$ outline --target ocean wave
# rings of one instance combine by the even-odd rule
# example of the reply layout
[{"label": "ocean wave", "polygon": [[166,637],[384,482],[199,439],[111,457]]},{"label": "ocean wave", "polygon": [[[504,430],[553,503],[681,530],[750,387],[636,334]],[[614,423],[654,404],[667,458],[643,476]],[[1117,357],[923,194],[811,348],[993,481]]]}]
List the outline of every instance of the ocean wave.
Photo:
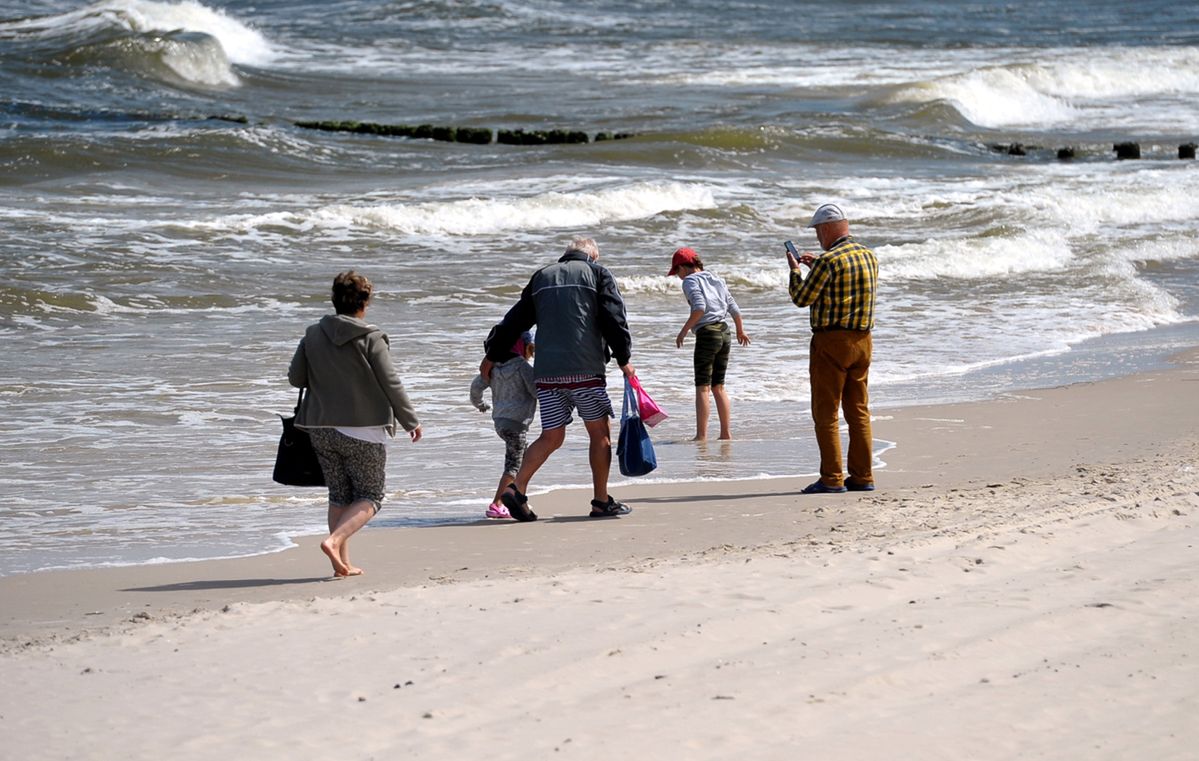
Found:
[{"label": "ocean wave", "polygon": [[172,32],[164,34],[142,35],[117,40],[106,47],[125,68],[145,73],[153,78],[167,80],[178,79],[182,85],[200,85],[206,87],[233,87],[242,84],[218,40],[205,34]]},{"label": "ocean wave", "polygon": [[895,55],[893,50],[876,48],[871,51],[878,54],[864,56],[861,49],[846,50],[832,49],[822,45],[786,43],[746,46],[733,43],[697,45],[689,42],[668,42],[655,46],[633,61],[631,73],[670,84],[712,87],[776,87],[859,90],[863,87],[911,83],[914,79],[954,74],[958,53],[941,50],[907,50],[901,55]]},{"label": "ocean wave", "polygon": [[648,218],[664,212],[715,208],[716,203],[711,190],[704,185],[678,182],[641,182],[628,185],[582,192],[550,192],[529,197],[512,199],[478,198],[420,203],[388,203],[371,206],[336,204],[301,212],[281,212],[250,216],[238,215],[188,225],[199,229],[226,230],[244,233],[266,226],[290,227],[298,230],[363,228],[417,235],[442,236],[481,235],[521,231],[588,228],[607,223]]},{"label": "ocean wave", "polygon": [[985,66],[901,87],[889,96],[889,101],[922,103],[949,102],[965,118],[975,125],[992,128],[1040,126],[1058,126],[1086,119],[1089,110],[1114,101],[1160,97],[1188,97],[1199,93],[1199,78],[1193,73],[1199,65],[1199,48],[1137,48],[1097,51],[1085,50],[1015,53],[1024,57],[1041,59],[998,65]]},{"label": "ocean wave", "polygon": [[1160,237],[1150,240],[1141,240],[1128,245],[1121,245],[1118,249],[1133,260],[1141,262],[1165,262],[1185,260],[1199,260],[1199,242],[1190,232],[1184,232],[1170,237]]},{"label": "ocean wave", "polygon": [[880,260],[880,271],[885,270],[887,279],[924,280],[943,278],[973,280],[1032,273],[1060,271],[1068,267],[1075,258],[1069,239],[1062,232],[1046,230],[1009,234],[1004,230],[991,230],[968,238],[954,237],[907,244],[878,246],[874,249]]},{"label": "ocean wave", "polygon": [[1199,214],[1199,174],[1187,171],[1155,170],[1141,171],[1134,174],[1119,171],[1117,164],[1110,172],[1094,175],[1093,179],[1067,194],[1056,192],[1052,185],[1039,188],[1029,199],[1037,212],[1051,215],[1075,234],[1090,233],[1099,234],[1114,227],[1139,227],[1149,225],[1168,225],[1195,219]]},{"label": "ocean wave", "polygon": [[902,88],[892,97],[897,103],[906,101],[924,103],[948,102],[966,119],[975,125],[987,127],[1012,127],[1038,125],[1058,125],[1069,121],[1078,113],[1066,100],[1038,90],[1028,79],[1026,72],[1014,67],[995,67],[976,70]]},{"label": "ocean wave", "polygon": [[75,11],[0,23],[0,39],[19,41],[37,41],[54,46],[49,57],[93,63],[112,55],[120,65],[135,69],[146,68],[152,74],[155,68],[163,66],[186,83],[208,86],[236,86],[241,82],[231,65],[265,65],[276,58],[276,51],[262,34],[218,9],[213,9],[193,0],[183,0],[173,3],[150,0],[103,0]]},{"label": "ocean wave", "polygon": [[[745,291],[785,291],[789,277],[784,258],[780,255],[777,260],[743,263],[734,265],[726,264],[706,268],[722,278],[734,294]],[[668,259],[664,259],[662,272],[658,274],[623,276],[618,278],[619,287],[625,294],[666,294],[681,293],[681,281],[676,277],[665,276],[665,269]]]}]

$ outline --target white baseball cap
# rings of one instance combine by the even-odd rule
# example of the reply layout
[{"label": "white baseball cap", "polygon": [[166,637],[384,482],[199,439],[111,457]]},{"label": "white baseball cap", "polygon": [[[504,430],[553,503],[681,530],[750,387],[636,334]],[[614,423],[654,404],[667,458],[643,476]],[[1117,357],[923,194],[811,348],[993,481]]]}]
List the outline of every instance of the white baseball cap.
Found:
[{"label": "white baseball cap", "polygon": [[834,204],[822,204],[815,212],[810,223],[807,227],[812,228],[825,223],[842,221],[846,220],[845,214],[839,207]]}]

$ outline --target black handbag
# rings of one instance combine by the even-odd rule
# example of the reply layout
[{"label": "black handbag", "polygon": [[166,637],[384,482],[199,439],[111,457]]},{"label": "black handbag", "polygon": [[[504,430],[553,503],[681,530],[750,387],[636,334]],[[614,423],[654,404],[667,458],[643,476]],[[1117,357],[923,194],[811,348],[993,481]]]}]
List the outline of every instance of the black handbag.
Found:
[{"label": "black handbag", "polygon": [[304,393],[301,388],[293,417],[280,416],[283,428],[283,432],[280,438],[273,473],[273,480],[281,484],[304,487],[317,487],[325,485],[324,475],[308,434],[295,426],[295,414],[298,414]]}]

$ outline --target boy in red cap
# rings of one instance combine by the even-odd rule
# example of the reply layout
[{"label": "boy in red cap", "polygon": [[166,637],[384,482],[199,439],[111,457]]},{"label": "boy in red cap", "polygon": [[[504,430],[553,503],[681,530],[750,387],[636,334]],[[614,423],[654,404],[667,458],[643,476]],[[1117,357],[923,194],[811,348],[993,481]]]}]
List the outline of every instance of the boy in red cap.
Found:
[{"label": "boy in red cap", "polygon": [[720,426],[720,440],[732,439],[730,426],[731,406],[724,385],[731,347],[728,318],[732,318],[739,344],[746,347],[752,341],[744,331],[740,309],[721,278],[704,270],[703,262],[693,249],[684,246],[674,252],[668,276],[678,276],[682,281],[683,291],[691,309],[690,315],[676,337],[676,346],[681,348],[688,332],[695,333],[694,369],[696,392],[696,442],[707,439],[707,423],[710,409],[709,394],[715,400]]}]

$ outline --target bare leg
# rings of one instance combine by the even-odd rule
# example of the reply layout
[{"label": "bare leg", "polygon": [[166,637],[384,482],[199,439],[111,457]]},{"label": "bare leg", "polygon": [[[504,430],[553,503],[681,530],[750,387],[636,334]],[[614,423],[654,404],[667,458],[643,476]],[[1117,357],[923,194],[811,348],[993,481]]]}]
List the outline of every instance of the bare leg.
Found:
[{"label": "bare leg", "polygon": [[594,497],[597,501],[606,503],[609,497],[607,487],[612,455],[609,419],[605,417],[590,421],[585,421],[584,424],[590,438],[589,451],[589,461],[592,472]]},{"label": "bare leg", "polygon": [[[336,529],[338,525],[349,510],[349,506],[330,504],[328,511],[328,525],[329,533],[332,534]],[[343,556],[348,554],[348,542],[344,542],[338,555],[338,558],[344,567],[349,568],[349,565]],[[339,573],[338,565],[334,562],[334,571],[337,576],[348,575],[348,573]],[[322,551],[326,551],[325,550],[322,544]]]},{"label": "bare leg", "polygon": [[706,385],[696,386],[695,406],[696,408],[696,434],[693,441],[704,441],[707,437],[707,425],[710,412],[709,395],[710,387]]},{"label": "bare leg", "polygon": [[550,455],[562,445],[565,439],[565,425],[558,428],[543,430],[541,434],[526,450],[519,470],[513,482],[516,489],[523,493],[527,491],[529,481],[546,461]]},{"label": "bare leg", "polygon": [[355,566],[349,561],[349,540],[347,537],[340,545],[339,557],[347,568],[346,576],[354,576],[363,574],[362,569]]},{"label": "bare leg", "polygon": [[506,487],[514,482],[514,477],[504,473],[500,478],[495,496],[493,497],[492,504],[500,504],[500,498]]},{"label": "bare leg", "polygon": [[[363,571],[349,563],[348,554],[348,539],[369,522],[376,512],[374,503],[367,500],[359,500],[344,508],[338,508],[340,512],[328,538],[321,542],[321,549],[330,559],[336,576],[360,575]],[[333,523],[333,507],[330,511],[330,522]]]},{"label": "bare leg", "polygon": [[731,405],[730,400],[725,390],[724,384],[719,384],[711,387],[720,424],[720,440],[729,440],[732,438],[731,433]]}]

